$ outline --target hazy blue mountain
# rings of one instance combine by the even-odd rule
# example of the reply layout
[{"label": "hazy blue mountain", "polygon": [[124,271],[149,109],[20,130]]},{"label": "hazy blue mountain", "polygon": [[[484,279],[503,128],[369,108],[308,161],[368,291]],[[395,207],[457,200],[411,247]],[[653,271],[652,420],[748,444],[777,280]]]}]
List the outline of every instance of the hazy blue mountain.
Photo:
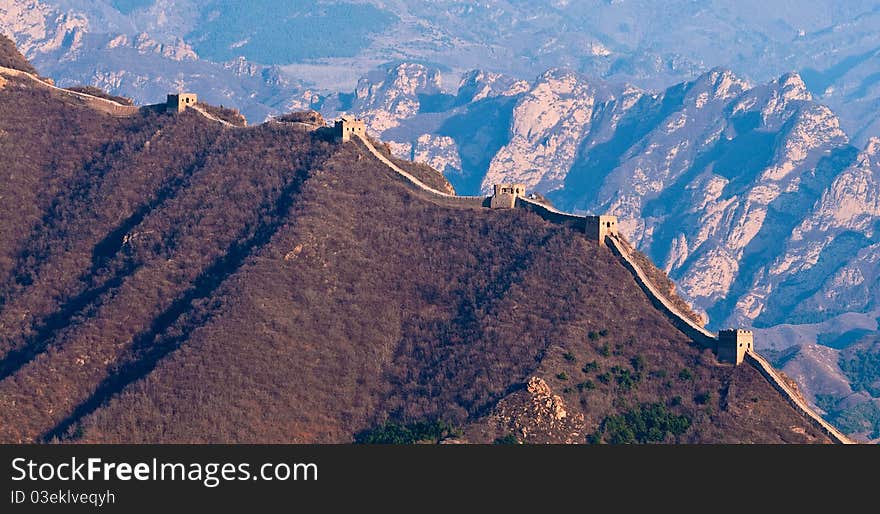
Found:
[{"label": "hazy blue mountain", "polygon": [[[452,78],[474,68],[530,80],[550,68],[565,68],[591,76],[651,89],[665,88],[721,66],[752,82],[766,82],[788,71],[800,71],[815,98],[830,105],[840,117],[844,128],[859,145],[878,132],[877,107],[880,102],[880,6],[874,1],[719,0],[711,2],[643,0],[560,0],[464,2],[449,0],[286,1],[276,0],[8,0],[0,10],[0,32],[10,35],[41,70],[53,62],[52,73],[59,79],[74,77],[112,88],[115,93],[141,98],[154,81],[194,86],[216,99],[226,97],[252,118],[302,105],[303,88],[265,90],[257,84],[227,88],[230,78],[218,70],[218,64],[243,58],[258,66],[280,66],[293,84],[304,81],[313,95],[352,89],[360,77],[384,62],[417,62],[435,66]],[[164,61],[138,62],[106,45],[122,34],[132,41],[142,34],[163,45],[187,44],[197,59],[211,64],[192,73]],[[106,80],[107,75],[132,74],[132,80]]]}]

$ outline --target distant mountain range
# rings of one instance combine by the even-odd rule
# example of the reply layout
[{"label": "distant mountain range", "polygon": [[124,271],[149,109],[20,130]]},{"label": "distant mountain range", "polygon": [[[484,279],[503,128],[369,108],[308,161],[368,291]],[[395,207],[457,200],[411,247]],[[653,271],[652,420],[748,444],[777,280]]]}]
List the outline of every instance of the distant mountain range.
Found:
[{"label": "distant mountain range", "polygon": [[262,121],[268,115],[319,103],[325,95],[351,89],[359,77],[385,63],[416,62],[439,68],[453,81],[474,68],[531,80],[549,68],[566,68],[589,76],[649,89],[663,89],[720,66],[755,83],[766,82],[788,71],[799,71],[816,100],[828,104],[841,118],[844,129],[860,147],[880,132],[877,112],[880,105],[880,6],[872,0],[794,2],[790,0],[722,0],[706,4],[683,0],[490,1],[475,4],[450,0],[328,1],[289,2],[276,0],[9,0],[0,7],[0,33],[8,34],[42,71],[68,85],[77,82],[95,85],[146,103],[170,86],[196,89],[213,102],[238,106],[251,121]]}]

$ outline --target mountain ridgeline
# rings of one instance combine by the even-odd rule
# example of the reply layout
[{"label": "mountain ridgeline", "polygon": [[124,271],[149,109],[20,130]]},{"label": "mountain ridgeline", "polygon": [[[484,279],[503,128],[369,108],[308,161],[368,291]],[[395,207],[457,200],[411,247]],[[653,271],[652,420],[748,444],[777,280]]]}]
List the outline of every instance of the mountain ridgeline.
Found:
[{"label": "mountain ridgeline", "polygon": [[866,398],[844,371],[841,350],[865,336],[877,336],[880,307],[880,238],[880,139],[865,137],[856,144],[842,128],[836,112],[821,103],[807,77],[788,72],[766,83],[754,84],[721,67],[657,92],[610,83],[560,68],[549,70],[530,82],[494,73],[476,71],[464,75],[456,92],[444,90],[440,71],[422,64],[402,63],[363,77],[353,94],[324,102],[327,117],[339,109],[362,114],[373,134],[385,140],[398,155],[426,162],[443,172],[463,195],[489,191],[493,183],[520,182],[568,212],[607,213],[619,215],[623,234],[677,282],[679,294],[707,317],[710,329],[747,325],[758,330],[760,351],[777,350],[790,357],[797,348],[811,345],[796,359],[785,358],[776,362],[797,379],[809,402],[829,406],[832,396],[837,419],[848,411],[848,426],[864,426],[864,433],[880,434],[878,398]]},{"label": "mountain ridgeline", "polygon": [[[191,108],[177,114],[146,109],[127,117],[112,117],[20,77],[5,76],[0,87],[0,150],[5,166],[0,193],[0,442],[30,442],[404,442],[451,439],[479,442],[829,442],[826,436],[800,416],[754,367],[719,364],[712,352],[696,347],[653,306],[614,255],[578,230],[548,222],[525,209],[498,210],[450,205],[409,185],[355,141],[340,143],[323,130],[310,131],[278,121],[244,128],[224,125]],[[440,174],[426,167],[406,165],[421,181],[449,187]]]}]

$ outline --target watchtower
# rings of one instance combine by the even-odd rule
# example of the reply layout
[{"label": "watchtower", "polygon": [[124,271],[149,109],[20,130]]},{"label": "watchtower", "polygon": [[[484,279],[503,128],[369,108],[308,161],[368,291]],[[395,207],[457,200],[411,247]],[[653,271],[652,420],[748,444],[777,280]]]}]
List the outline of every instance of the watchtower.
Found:
[{"label": "watchtower", "polygon": [[753,331],[742,329],[727,329],[719,331],[716,353],[718,360],[722,362],[734,363],[736,365],[742,363],[746,352],[753,350]]},{"label": "watchtower", "polygon": [[494,193],[490,200],[490,208],[494,209],[501,208],[511,208],[515,207],[517,197],[521,197],[525,195],[526,185],[519,183],[513,184],[494,184]]},{"label": "watchtower", "polygon": [[187,107],[195,105],[197,102],[197,95],[193,93],[181,93],[177,94],[167,94],[166,111],[171,112],[183,112]]},{"label": "watchtower", "polygon": [[600,245],[604,246],[606,236],[617,236],[618,232],[618,220],[616,216],[608,215],[603,215],[599,216],[586,216],[585,223],[585,232],[589,238],[597,241]]},{"label": "watchtower", "polygon": [[365,122],[361,119],[349,116],[343,116],[334,123],[335,137],[343,142],[351,140],[351,137],[356,135],[364,138],[366,134],[365,126]]}]

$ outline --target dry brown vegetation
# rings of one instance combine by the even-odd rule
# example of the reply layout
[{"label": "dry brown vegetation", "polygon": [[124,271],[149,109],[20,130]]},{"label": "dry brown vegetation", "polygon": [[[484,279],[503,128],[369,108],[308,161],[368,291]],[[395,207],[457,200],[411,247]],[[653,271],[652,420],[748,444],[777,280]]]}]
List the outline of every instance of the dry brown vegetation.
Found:
[{"label": "dry brown vegetation", "polygon": [[246,118],[236,109],[220,106],[216,106],[206,103],[198,102],[197,105],[211,115],[217,118],[239,127],[244,127],[248,124]]},{"label": "dry brown vegetation", "polygon": [[450,194],[454,194],[455,190],[449,181],[439,172],[427,164],[415,162],[398,158],[392,155],[390,148],[387,144],[375,140],[371,140],[375,148],[387,157],[395,164],[405,171],[412,175],[428,186],[438,191]]},{"label": "dry brown vegetation", "polygon": [[109,94],[102,89],[92,86],[76,86],[65,88],[65,89],[86,94],[93,96],[110,100],[123,105],[133,105],[133,102],[131,98]]},{"label": "dry brown vegetation", "polygon": [[326,123],[323,117],[319,112],[312,110],[308,110],[304,111],[298,111],[287,113],[276,118],[276,121],[291,123],[302,123],[314,125],[320,127],[324,127]]},{"label": "dry brown vegetation", "polygon": [[38,72],[33,67],[20,53],[13,42],[3,34],[0,34],[0,66],[11,68],[35,74]]},{"label": "dry brown vegetation", "polygon": [[323,135],[270,124],[244,129],[225,129],[193,112],[115,119],[69,103],[46,92],[21,85],[0,91],[0,155],[9,156],[0,195],[0,441],[151,442],[349,442],[359,433],[390,421],[403,424],[431,420],[462,428],[472,441],[490,442],[500,437],[483,423],[496,404],[532,376],[542,376],[597,433],[607,418],[643,402],[659,402],[691,421],[688,430],[670,442],[824,442],[775,392],[752,367],[719,366],[710,353],[693,348],[652,305],[612,254],[569,228],[553,225],[524,210],[461,209],[434,202],[408,186],[355,143],[335,144]]}]

